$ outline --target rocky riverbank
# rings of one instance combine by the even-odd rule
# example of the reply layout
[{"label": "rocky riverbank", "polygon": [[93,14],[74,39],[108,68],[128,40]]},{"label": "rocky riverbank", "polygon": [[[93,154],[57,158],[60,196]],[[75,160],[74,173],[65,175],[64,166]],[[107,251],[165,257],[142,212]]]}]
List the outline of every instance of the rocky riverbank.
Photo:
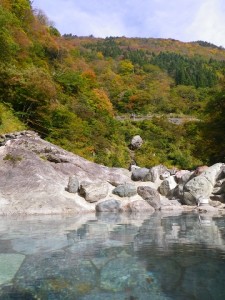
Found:
[{"label": "rocky riverbank", "polygon": [[119,168],[110,168],[96,164],[64,150],[42,139],[35,133],[31,131],[24,131],[1,136],[0,145],[0,215],[25,214],[65,214],[74,213],[78,214],[92,211],[103,212],[138,212],[144,211],[153,212],[157,210],[166,211],[203,211],[225,213],[225,165],[221,163],[208,167],[204,166],[192,171],[169,169],[162,165],[146,168],[132,167],[130,171]]}]

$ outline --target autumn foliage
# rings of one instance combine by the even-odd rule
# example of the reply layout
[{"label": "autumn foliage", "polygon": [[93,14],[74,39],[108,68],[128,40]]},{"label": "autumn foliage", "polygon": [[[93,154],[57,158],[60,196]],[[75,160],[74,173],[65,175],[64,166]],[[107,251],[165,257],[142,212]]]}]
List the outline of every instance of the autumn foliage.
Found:
[{"label": "autumn foliage", "polygon": [[[143,147],[135,153],[138,165],[150,166],[159,163],[188,168],[199,164],[223,159],[221,137],[223,129],[224,95],[223,83],[225,71],[225,50],[220,47],[201,41],[185,43],[169,39],[111,37],[104,39],[89,37],[79,37],[69,34],[62,36],[42,10],[33,10],[30,0],[0,0],[0,133],[27,128],[35,130],[43,137],[67,149],[94,161],[112,166],[128,167],[130,162],[128,145],[133,135],[140,134],[145,141]],[[168,115],[182,117],[193,116],[202,121],[178,125],[168,122]],[[153,116],[137,122],[129,118],[131,114],[142,116]],[[209,147],[202,147],[203,151],[197,151],[204,139]],[[118,116],[123,116],[123,121],[118,121]],[[218,107],[219,113],[214,108]]]}]

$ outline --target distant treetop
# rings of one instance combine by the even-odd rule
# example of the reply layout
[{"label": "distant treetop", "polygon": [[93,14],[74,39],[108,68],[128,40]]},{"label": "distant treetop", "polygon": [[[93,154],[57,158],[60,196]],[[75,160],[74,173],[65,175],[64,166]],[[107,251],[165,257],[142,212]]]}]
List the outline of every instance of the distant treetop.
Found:
[{"label": "distant treetop", "polygon": [[198,40],[200,41],[196,41],[192,43],[196,43],[200,45],[200,46],[212,48],[223,50],[225,50],[225,49],[224,47],[215,45],[215,44],[204,41]]}]

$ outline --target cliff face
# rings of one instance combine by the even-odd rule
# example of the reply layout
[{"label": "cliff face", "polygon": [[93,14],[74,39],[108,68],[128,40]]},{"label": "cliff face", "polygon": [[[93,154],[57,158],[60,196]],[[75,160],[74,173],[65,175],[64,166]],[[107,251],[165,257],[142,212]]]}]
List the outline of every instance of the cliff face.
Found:
[{"label": "cliff face", "polygon": [[2,137],[0,151],[0,214],[4,215],[21,213],[30,214],[48,214],[71,213],[77,213],[85,211],[94,211],[95,205],[88,202],[77,194],[68,193],[66,189],[70,175],[76,175],[79,181],[86,181],[91,182],[106,181],[115,185],[121,183],[130,181],[128,176],[129,172],[123,169],[109,168],[90,162],[78,156],[68,152],[52,144],[41,139],[33,132],[28,131],[6,135]]}]

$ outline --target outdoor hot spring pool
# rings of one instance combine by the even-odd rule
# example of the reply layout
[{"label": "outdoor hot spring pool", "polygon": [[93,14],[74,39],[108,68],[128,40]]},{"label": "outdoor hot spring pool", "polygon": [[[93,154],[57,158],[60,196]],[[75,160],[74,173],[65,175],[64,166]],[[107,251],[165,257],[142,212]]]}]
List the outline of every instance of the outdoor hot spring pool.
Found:
[{"label": "outdoor hot spring pool", "polygon": [[20,217],[0,217],[0,299],[32,299],[113,300],[130,300],[187,299],[206,300],[210,299],[225,300],[225,217],[193,214],[185,214],[174,216],[157,213],[152,215],[98,214],[89,214],[77,217],[50,216]]}]

